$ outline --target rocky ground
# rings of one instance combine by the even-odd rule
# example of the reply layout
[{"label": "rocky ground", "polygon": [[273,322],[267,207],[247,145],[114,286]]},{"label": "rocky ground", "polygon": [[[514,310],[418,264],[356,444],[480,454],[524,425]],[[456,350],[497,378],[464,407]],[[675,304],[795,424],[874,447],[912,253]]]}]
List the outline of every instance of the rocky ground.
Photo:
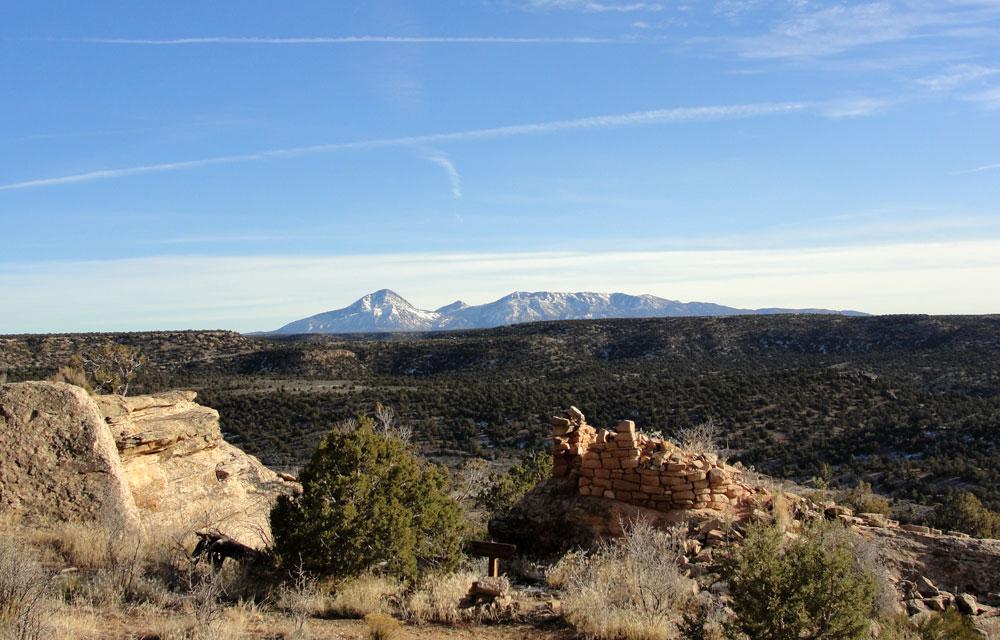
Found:
[{"label": "rocky ground", "polygon": [[738,545],[750,522],[772,520],[784,523],[787,537],[795,537],[810,520],[840,520],[867,542],[898,597],[899,609],[914,617],[952,607],[976,619],[982,629],[1000,624],[1000,540],[975,539],[965,534],[900,523],[877,513],[858,513],[831,501],[822,502],[785,490],[773,480],[722,462],[716,454],[683,450],[667,440],[638,433],[632,421],[622,421],[613,429],[597,429],[587,424],[584,415],[573,406],[564,415],[552,418],[554,453],[553,477],[533,488],[511,512],[490,522],[490,532],[495,538],[541,554],[555,555],[577,546],[586,546],[603,537],[620,535],[624,524],[642,519],[663,527],[686,525],[688,536],[684,561],[686,574],[697,581],[701,590],[725,603],[729,587],[713,570],[714,550],[727,545]]},{"label": "rocky ground", "polygon": [[[210,533],[249,547],[262,547],[269,538],[268,513],[275,498],[300,490],[293,478],[277,474],[221,438],[217,411],[196,404],[193,392],[173,392],[127,398],[90,396],[79,388],[59,383],[19,383],[0,386],[0,554],[32,580],[40,595],[36,611],[52,638],[194,638],[189,629],[208,629],[212,638],[364,638],[370,633],[366,621],[331,619],[331,594],[312,585],[278,586],[256,605],[242,595],[254,593],[255,579],[246,566],[227,561],[225,572],[212,571],[191,556],[194,532]],[[855,513],[844,506],[785,490],[774,481],[725,462],[714,453],[683,449],[660,438],[640,433],[629,420],[608,429],[592,428],[578,409],[553,419],[554,476],[532,489],[511,512],[489,523],[494,539],[516,543],[522,552],[555,559],[559,552],[621,534],[624,523],[641,520],[666,527],[684,526],[687,533],[680,565],[685,579],[693,580],[700,597],[726,605],[729,585],[715,572],[714,555],[720,547],[740,544],[749,522],[777,520],[793,538],[813,519],[840,520],[870,545],[893,588],[899,610],[914,618],[953,608],[973,618],[986,637],[996,637],[1000,623],[1000,542],[893,521],[876,513]],[[406,609],[413,600],[393,604],[396,616],[410,621],[399,629],[400,638],[574,638],[561,618],[558,593],[525,584],[488,594],[479,606],[461,608],[476,573],[450,576],[452,590],[421,615]],[[545,569],[522,564],[518,573],[540,582]],[[22,558],[36,558],[43,568],[35,575]]]}]

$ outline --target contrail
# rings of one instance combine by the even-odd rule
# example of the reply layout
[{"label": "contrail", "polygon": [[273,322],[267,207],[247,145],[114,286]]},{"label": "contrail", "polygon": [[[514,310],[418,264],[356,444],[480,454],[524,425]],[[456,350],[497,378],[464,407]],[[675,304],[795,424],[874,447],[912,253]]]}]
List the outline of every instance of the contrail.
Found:
[{"label": "contrail", "polygon": [[978,167],[971,169],[952,172],[952,175],[961,175],[984,172],[989,171],[1000,170],[1000,163],[996,163]]},{"label": "contrail", "polygon": [[434,152],[424,157],[429,161],[443,168],[448,176],[450,182],[452,195],[454,199],[458,200],[462,199],[461,180],[461,176],[454,164],[448,156],[448,155],[441,152]]},{"label": "contrail", "polygon": [[268,150],[251,153],[92,171],[83,173],[24,181],[0,185],[0,191],[5,191],[108,179],[158,172],[163,172],[211,166],[348,151],[400,146],[431,145],[443,143],[545,134],[563,131],[614,128],[648,124],[745,118],[801,112],[820,103],[784,102],[674,108],[597,116],[573,119],[451,132],[326,144]]},{"label": "contrail", "polygon": [[176,38],[172,39],[112,38],[103,37],[78,39],[72,41],[96,44],[146,45],[157,45],[168,46],[210,44],[262,45],[373,44],[621,44],[639,42],[633,39],[586,37],[535,37],[443,36],[406,36],[367,35],[363,36],[321,37],[233,37],[225,36]]}]

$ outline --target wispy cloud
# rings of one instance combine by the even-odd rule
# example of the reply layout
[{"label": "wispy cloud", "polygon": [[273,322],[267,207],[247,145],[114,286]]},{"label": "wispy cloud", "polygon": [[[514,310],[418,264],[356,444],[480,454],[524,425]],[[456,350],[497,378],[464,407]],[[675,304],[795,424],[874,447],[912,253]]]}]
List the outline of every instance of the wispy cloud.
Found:
[{"label": "wispy cloud", "polygon": [[972,169],[957,171],[951,175],[961,175],[978,173],[991,171],[995,171],[1000,170],[1000,163],[995,163],[977,167]]},{"label": "wispy cloud", "polygon": [[947,90],[995,75],[1000,73],[1000,68],[969,64],[961,64],[952,66],[943,73],[918,79],[917,83],[933,91],[942,91]]},{"label": "wispy cloud", "polygon": [[826,103],[781,102],[673,108],[617,114],[452,132],[275,149],[251,153],[92,171],[82,173],[22,181],[0,185],[0,191],[4,191],[96,181],[145,174],[319,154],[393,147],[439,144],[558,133],[568,131],[615,128],[631,126],[700,121],[752,118],[805,112],[811,109],[825,114]]},{"label": "wispy cloud", "polygon": [[227,45],[339,45],[362,44],[607,44],[632,42],[625,39],[589,37],[525,37],[485,36],[405,36],[383,35],[362,35],[364,36],[308,37],[235,37],[225,36],[191,37],[164,39],[130,38],[113,38],[101,37],[78,39],[72,41],[95,44],[171,46],[220,44]]},{"label": "wispy cloud", "polygon": [[943,38],[954,40],[983,39],[991,36],[981,28],[983,23],[1000,17],[1000,4],[993,2],[882,2],[838,4],[815,9],[813,3],[790,3],[794,10],[762,34],[729,38],[702,39],[716,42],[735,50],[741,57],[763,59],[796,58],[812,58],[840,54],[857,48],[918,39]]},{"label": "wispy cloud", "polygon": [[175,245],[237,243],[272,242],[286,239],[291,236],[272,234],[260,234],[256,235],[213,235],[176,237],[168,238],[158,237],[140,240],[134,242],[141,245]]},{"label": "wispy cloud", "polygon": [[994,87],[983,91],[965,96],[965,100],[976,103],[988,109],[1000,109],[1000,87]]},{"label": "wispy cloud", "polygon": [[444,169],[449,179],[453,198],[459,201],[462,197],[462,179],[454,164],[451,160],[448,155],[442,152],[436,151],[425,156],[426,159]]},{"label": "wispy cloud", "polygon": [[551,9],[583,11],[589,13],[609,13],[658,12],[664,10],[664,5],[659,2],[629,1],[623,2],[588,0],[530,0],[527,6],[531,8],[544,10]]},{"label": "wispy cloud", "polygon": [[837,100],[827,102],[823,110],[823,114],[828,117],[836,119],[847,118],[867,117],[884,111],[890,106],[890,102],[884,99],[864,98],[854,98]]}]

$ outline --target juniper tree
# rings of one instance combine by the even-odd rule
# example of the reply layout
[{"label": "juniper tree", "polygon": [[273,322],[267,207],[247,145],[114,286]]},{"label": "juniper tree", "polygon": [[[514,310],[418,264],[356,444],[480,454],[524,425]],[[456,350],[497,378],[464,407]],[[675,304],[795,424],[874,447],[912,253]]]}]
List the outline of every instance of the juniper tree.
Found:
[{"label": "juniper tree", "polygon": [[448,494],[448,474],[444,468],[427,462],[416,456],[402,439],[376,432],[372,419],[361,417],[353,428],[333,430],[324,437],[312,458],[299,475],[304,489],[300,497],[282,497],[270,514],[277,554],[293,565],[300,563],[306,570],[325,576],[345,577],[373,571],[413,580],[424,568],[453,569],[459,561],[464,522],[460,506]]}]

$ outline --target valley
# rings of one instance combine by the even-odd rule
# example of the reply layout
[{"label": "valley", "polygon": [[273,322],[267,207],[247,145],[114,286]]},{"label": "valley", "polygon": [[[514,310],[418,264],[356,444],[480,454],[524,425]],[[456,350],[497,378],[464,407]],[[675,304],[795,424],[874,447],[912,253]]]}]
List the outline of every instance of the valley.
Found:
[{"label": "valley", "polygon": [[168,332],[0,337],[0,359],[11,381],[48,376],[73,354],[110,339],[141,348],[151,360],[135,386],[140,393],[183,387],[197,390],[202,401],[220,411],[225,437],[273,467],[293,470],[306,461],[319,440],[333,424],[371,410],[377,401],[394,408],[400,419],[413,427],[416,441],[428,456],[452,460],[480,457],[502,463],[545,445],[547,416],[573,402],[599,425],[624,416],[635,420],[641,429],[672,435],[681,429],[711,420],[734,459],[762,471],[804,483],[827,473],[833,485],[850,486],[864,478],[878,491],[921,504],[954,490],[973,490],[993,509],[1000,507],[1000,452],[997,448],[1000,415],[1000,316],[905,316],[859,317],[795,315],[542,322],[478,331],[347,335],[245,336],[230,332]]}]

